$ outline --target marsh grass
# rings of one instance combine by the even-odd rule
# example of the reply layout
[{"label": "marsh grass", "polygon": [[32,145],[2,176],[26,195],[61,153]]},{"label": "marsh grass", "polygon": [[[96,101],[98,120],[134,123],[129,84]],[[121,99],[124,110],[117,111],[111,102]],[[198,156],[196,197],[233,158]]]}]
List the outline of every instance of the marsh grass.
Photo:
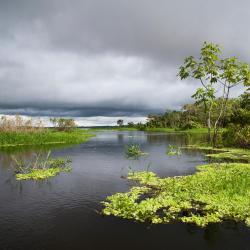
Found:
[{"label": "marsh grass", "polygon": [[16,131],[18,132],[0,132],[0,147],[22,146],[23,145],[34,145],[57,144],[76,144],[81,143],[86,141],[90,138],[94,136],[94,135],[86,131],[77,129],[73,131],[69,132],[60,131],[60,132],[52,130],[53,129],[48,129],[41,131],[32,133],[30,132]]},{"label": "marsh grass", "polygon": [[147,155],[147,153],[146,153],[141,150],[140,145],[136,144],[132,145],[130,145],[126,147],[125,155],[127,158],[131,158],[136,159],[140,157],[140,156]]},{"label": "marsh grass", "polygon": [[102,204],[104,204],[103,215],[112,215],[126,219],[130,219],[141,222],[160,223],[168,223],[174,221],[178,221],[195,224],[200,227],[204,227],[210,223],[217,223],[226,220],[232,220],[238,222],[243,222],[250,227],[250,164],[235,163],[225,164],[215,164],[199,166],[198,171],[194,175],[176,177],[160,178],[151,172],[139,172],[129,173],[128,180],[136,181],[138,185],[131,188],[129,192],[125,193],[118,193],[108,197]]},{"label": "marsh grass", "polygon": [[169,145],[167,149],[167,155],[172,156],[181,156],[182,153],[180,147],[171,145]]},{"label": "marsh grass", "polygon": [[69,172],[71,169],[70,165],[71,161],[69,158],[56,158],[54,159],[50,157],[51,152],[49,151],[45,158],[41,153],[35,154],[35,156],[27,162],[27,161],[17,159],[16,157],[12,156],[12,159],[15,164],[14,165],[15,173],[17,181],[18,180],[27,180],[31,179],[36,180],[40,180],[55,176],[61,172]]}]

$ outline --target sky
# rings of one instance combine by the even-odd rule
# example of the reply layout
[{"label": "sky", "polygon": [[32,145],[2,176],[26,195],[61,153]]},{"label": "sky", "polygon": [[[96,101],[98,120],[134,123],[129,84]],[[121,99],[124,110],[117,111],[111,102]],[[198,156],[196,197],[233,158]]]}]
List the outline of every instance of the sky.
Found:
[{"label": "sky", "polygon": [[[182,81],[177,77],[178,69],[185,57],[191,55],[198,56],[201,45],[205,40],[223,45],[224,56],[237,56],[240,60],[250,63],[250,34],[249,30],[250,16],[250,0],[244,0],[132,0],[73,0],[0,0],[0,114],[18,114],[44,118],[52,116],[75,117],[80,125],[113,125],[117,119],[122,118],[126,121],[144,121],[147,114],[152,113],[161,113],[168,109],[180,109],[183,104],[191,101],[190,97],[198,86],[199,82],[187,80]],[[237,88],[231,95],[238,95],[242,89]]]}]

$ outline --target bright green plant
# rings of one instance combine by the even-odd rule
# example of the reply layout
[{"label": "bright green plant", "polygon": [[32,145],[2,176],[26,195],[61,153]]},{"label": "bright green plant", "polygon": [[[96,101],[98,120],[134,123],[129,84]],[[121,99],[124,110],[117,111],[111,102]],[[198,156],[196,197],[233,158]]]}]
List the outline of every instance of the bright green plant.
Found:
[{"label": "bright green plant", "polygon": [[171,156],[175,155],[180,156],[182,153],[180,147],[171,145],[169,145],[167,151],[167,155]]},{"label": "bright green plant", "polygon": [[31,179],[36,180],[46,179],[50,177],[52,177],[60,173],[61,172],[69,172],[71,169],[70,165],[71,161],[69,158],[58,158],[54,159],[50,157],[50,150],[45,158],[39,153],[32,159],[28,162],[24,162],[23,160],[19,160],[12,156],[13,162],[15,163],[14,167],[17,181],[18,180],[27,180]]},{"label": "bright green plant", "polygon": [[138,144],[134,144],[134,145],[127,146],[125,153],[126,157],[129,158],[138,158],[143,155],[146,155],[146,153],[142,151],[139,145]]},{"label": "bright green plant", "polygon": [[[200,54],[201,54],[199,59],[196,59],[192,56],[188,57],[184,60],[184,64],[181,66],[178,74],[182,80],[190,77],[198,80],[201,82],[202,88],[199,88],[193,96],[197,101],[201,102],[208,103],[208,108],[204,111],[206,111],[207,118],[209,123],[209,113],[211,116],[211,111],[214,98],[215,89],[222,88],[222,92],[221,101],[219,109],[219,113],[213,125],[213,146],[217,146],[218,133],[224,119],[227,108],[230,90],[234,87],[240,84],[249,88],[250,84],[250,72],[249,65],[245,63],[241,62],[235,57],[229,58],[220,58],[221,54],[221,50],[219,45],[211,43],[204,42]],[[208,132],[210,127],[212,125],[208,124]]]},{"label": "bright green plant", "polygon": [[104,207],[103,211],[104,215],[112,215],[126,219],[130,219],[142,222],[159,223],[166,223],[174,221],[178,221],[195,224],[198,226],[204,227],[210,223],[217,223],[226,220],[232,220],[238,222],[244,222],[250,226],[250,164],[232,164],[215,164],[205,165],[198,167],[198,172],[192,175],[176,177],[160,178],[151,172],[146,172],[130,173],[127,179],[139,182],[139,186],[132,187],[130,191],[126,193],[118,193],[108,197],[103,203]]}]

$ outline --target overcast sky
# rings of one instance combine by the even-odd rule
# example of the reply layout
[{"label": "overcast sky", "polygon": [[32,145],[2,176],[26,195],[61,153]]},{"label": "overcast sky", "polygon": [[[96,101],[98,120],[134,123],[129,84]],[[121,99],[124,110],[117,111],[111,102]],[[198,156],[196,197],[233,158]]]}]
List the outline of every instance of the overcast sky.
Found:
[{"label": "overcast sky", "polygon": [[191,55],[198,55],[200,47],[205,40],[221,44],[226,56],[235,56],[248,63],[250,62],[250,0],[105,0],[0,0],[0,114],[13,114],[17,113],[35,116],[66,116],[85,117],[94,124],[103,119],[110,125],[117,117],[133,117],[137,121],[147,114],[154,112],[161,112],[167,109],[177,109],[190,100],[191,95],[199,83],[179,80],[176,75],[184,57]]}]

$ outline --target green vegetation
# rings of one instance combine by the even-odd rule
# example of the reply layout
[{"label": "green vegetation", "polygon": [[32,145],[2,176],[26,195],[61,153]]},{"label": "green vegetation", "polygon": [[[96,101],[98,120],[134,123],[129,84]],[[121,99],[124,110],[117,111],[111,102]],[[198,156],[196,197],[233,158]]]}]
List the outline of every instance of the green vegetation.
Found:
[{"label": "green vegetation", "polygon": [[41,154],[36,155],[34,159],[27,163],[21,160],[17,160],[13,155],[12,158],[15,163],[15,167],[16,179],[19,180],[40,180],[49,178],[54,176],[60,173],[61,172],[69,172],[71,169],[70,165],[71,161],[70,159],[59,158],[55,159],[50,158],[50,150],[45,159],[41,158]]},{"label": "green vegetation", "polygon": [[[192,96],[196,103],[183,105],[182,110],[168,110],[163,114],[149,114],[148,119],[146,124],[136,124],[130,123],[130,127],[135,127],[142,130],[157,132],[166,132],[185,131],[192,132],[192,130],[197,131],[207,129],[208,138],[209,144],[215,147],[220,147],[222,143],[226,146],[230,146],[246,148],[250,148],[250,100],[249,96],[250,84],[250,70],[248,64],[240,61],[236,57],[226,58],[222,58],[220,45],[204,42],[200,52],[200,57],[196,59],[192,56],[186,57],[183,64],[179,69],[178,76],[182,79],[192,78],[199,81],[201,85]],[[231,90],[240,84],[245,93],[238,98],[229,99]],[[220,137],[223,130],[223,138]]]},{"label": "green vegetation", "polygon": [[150,132],[157,132],[174,133],[186,133],[191,134],[195,133],[199,134],[203,133],[207,133],[207,129],[205,128],[197,128],[182,130],[184,129],[174,128],[146,128],[145,131]]},{"label": "green vegetation", "polygon": [[81,143],[86,141],[94,135],[87,132],[88,131],[80,130],[76,130],[69,132],[60,131],[60,132],[48,129],[47,129],[37,132],[4,132],[0,132],[0,147],[13,146],[28,145],[32,145],[55,144],[76,144]]},{"label": "green vegetation", "polygon": [[25,119],[18,115],[12,117],[2,116],[0,120],[0,147],[18,146],[25,145],[34,145],[57,144],[75,144],[84,142],[94,135],[90,134],[87,130],[74,129],[75,123],[73,119],[55,118],[51,121],[56,125],[56,129],[51,129],[45,128],[40,120],[36,121],[32,119]]},{"label": "green vegetation", "polygon": [[50,120],[54,126],[58,131],[72,131],[75,127],[76,129],[76,124],[74,120],[75,119],[70,118],[66,119],[68,118],[51,118]]},{"label": "green vegetation", "polygon": [[50,168],[48,169],[32,169],[29,173],[23,174],[16,174],[16,179],[19,180],[40,180],[47,179],[51,177],[53,177],[57,175],[61,172],[68,172],[72,169],[68,168],[63,168],[65,169],[59,168]]},{"label": "green vegetation", "polygon": [[151,172],[146,172],[130,173],[127,179],[138,182],[139,186],[132,187],[130,191],[126,193],[118,193],[109,197],[103,203],[104,207],[103,211],[104,215],[112,215],[127,219],[130,219],[142,222],[159,223],[166,223],[174,221],[179,221],[187,223],[192,223],[197,225],[203,227],[210,223],[214,223],[221,222],[225,220],[231,220],[243,222],[250,226],[250,164],[230,163],[232,164],[214,164],[216,163],[198,167],[198,172],[192,175],[186,176],[164,178],[160,178]]},{"label": "green vegetation", "polygon": [[135,158],[135,159],[140,157],[141,156],[148,154],[146,153],[141,150],[139,145],[135,144],[136,145],[131,145],[126,148],[126,150],[125,154],[127,158]]},{"label": "green vegetation", "polygon": [[[223,123],[228,105],[230,90],[237,85],[241,85],[249,89],[250,83],[250,73],[249,64],[241,62],[236,57],[228,58],[221,58],[221,50],[219,45],[211,43],[204,42],[200,52],[200,56],[198,60],[192,56],[185,58],[184,63],[180,68],[178,76],[179,75],[181,79],[192,78],[200,81],[201,87],[197,89],[195,93],[192,97],[195,99],[197,104],[203,104],[204,110],[206,117],[208,131],[209,141],[214,147],[217,146],[219,130]],[[211,116],[214,112],[214,108],[218,109],[218,113],[213,124],[211,122]],[[217,105],[215,94],[215,93],[221,90],[220,104]],[[213,130],[213,135],[211,138],[211,130]]]},{"label": "green vegetation", "polygon": [[182,153],[180,147],[171,145],[169,145],[167,151],[167,155],[171,156],[175,155],[180,156]]},{"label": "green vegetation", "polygon": [[113,126],[109,126],[107,127],[94,127],[87,130],[89,132],[93,132],[108,131],[114,131],[112,130],[119,131],[138,131],[139,129],[135,127],[121,126],[123,127]]},{"label": "green vegetation", "polygon": [[204,152],[207,153],[206,155],[210,160],[218,162],[235,162],[250,163],[250,150],[246,149],[232,148],[214,148],[210,146],[190,145],[186,147],[182,147],[182,148],[194,150],[199,150]]}]

